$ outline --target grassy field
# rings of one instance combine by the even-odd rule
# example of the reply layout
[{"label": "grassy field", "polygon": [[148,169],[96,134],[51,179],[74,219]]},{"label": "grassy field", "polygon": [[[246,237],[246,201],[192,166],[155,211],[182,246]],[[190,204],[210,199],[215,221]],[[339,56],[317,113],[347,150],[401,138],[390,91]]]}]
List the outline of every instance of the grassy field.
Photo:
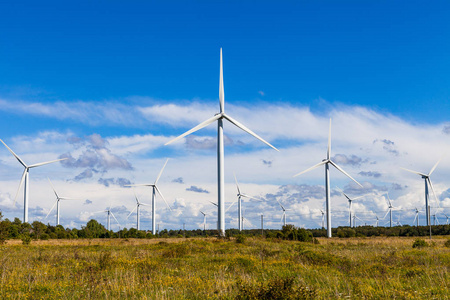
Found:
[{"label": "grassy field", "polygon": [[415,238],[391,238],[318,239],[319,244],[251,238],[239,243],[233,240],[211,238],[193,239],[119,239],[32,241],[30,245],[23,245],[21,241],[9,241],[0,247],[0,299],[256,299],[260,298],[275,299],[450,299],[450,248],[444,246],[448,238],[434,238],[430,247],[412,248]]}]

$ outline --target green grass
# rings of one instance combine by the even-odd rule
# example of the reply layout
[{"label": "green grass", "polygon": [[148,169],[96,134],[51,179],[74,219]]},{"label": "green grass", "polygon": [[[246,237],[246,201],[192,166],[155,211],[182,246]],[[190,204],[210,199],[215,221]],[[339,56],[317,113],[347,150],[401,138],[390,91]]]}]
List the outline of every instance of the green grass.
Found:
[{"label": "green grass", "polygon": [[239,243],[234,240],[220,240],[213,238],[204,239],[160,239],[144,240],[138,239],[33,241],[28,246],[19,241],[12,241],[0,246],[0,299],[205,299],[339,299],[449,299],[450,281],[450,248],[444,246],[446,239],[435,239],[427,247],[413,248],[414,238],[319,239],[319,244],[251,238]]}]

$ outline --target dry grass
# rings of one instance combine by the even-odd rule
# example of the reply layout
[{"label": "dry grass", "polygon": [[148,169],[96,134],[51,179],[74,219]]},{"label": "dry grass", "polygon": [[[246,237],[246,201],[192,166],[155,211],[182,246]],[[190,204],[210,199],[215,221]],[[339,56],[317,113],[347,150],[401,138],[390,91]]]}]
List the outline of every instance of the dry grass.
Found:
[{"label": "dry grass", "polygon": [[258,297],[264,292],[264,297],[284,295],[282,299],[290,299],[314,296],[319,299],[341,298],[364,299],[449,299],[450,248],[444,247],[445,238],[434,238],[432,246],[419,249],[412,249],[415,238],[381,238],[319,239],[320,245],[307,243],[249,238],[241,245],[232,240],[218,240],[214,238],[181,239],[125,239],[65,240],[32,241],[30,245],[22,245],[20,241],[10,241],[5,245],[0,246],[0,299],[213,299],[225,299]]}]

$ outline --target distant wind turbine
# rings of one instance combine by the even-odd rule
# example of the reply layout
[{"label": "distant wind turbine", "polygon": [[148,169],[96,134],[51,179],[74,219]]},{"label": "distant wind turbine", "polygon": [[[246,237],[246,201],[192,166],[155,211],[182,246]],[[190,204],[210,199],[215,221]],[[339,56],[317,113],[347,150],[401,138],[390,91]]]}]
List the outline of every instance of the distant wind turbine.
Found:
[{"label": "distant wind turbine", "polygon": [[379,223],[379,219],[377,215],[376,218],[376,226],[374,227],[378,227]]},{"label": "distant wind turbine", "polygon": [[[413,222],[413,226],[415,222],[417,227],[419,226],[419,212],[420,212],[417,208],[416,206],[415,211],[415,217]],[[417,220],[417,224],[416,222]]]},{"label": "distant wind turbine", "polygon": [[278,199],[276,199],[279,205],[283,211],[283,215],[282,216],[281,221],[283,221],[283,225],[286,226],[286,211],[287,209],[282,205]]},{"label": "distant wind turbine", "polygon": [[338,187],[338,189],[345,197],[348,201],[349,207],[348,206],[349,214],[349,227],[352,227],[352,202],[359,199],[363,197],[364,196],[360,196],[352,199],[340,189]]},{"label": "distant wind turbine", "polygon": [[449,216],[446,214],[444,214],[446,218],[446,224],[449,225]]},{"label": "distant wind turbine", "polygon": [[393,208],[391,200],[389,197],[388,193],[386,193],[387,197],[388,205],[388,210],[386,214],[383,218],[384,220],[389,213],[390,215],[390,227],[392,227],[392,210]]},{"label": "distant wind turbine", "polygon": [[439,202],[437,198],[432,184],[430,178],[431,175],[434,171],[442,159],[444,157],[441,157],[438,161],[432,168],[428,174],[426,174],[419,172],[410,170],[405,168],[401,168],[401,169],[421,176],[425,183],[425,200],[426,222],[426,226],[429,226],[430,222],[429,207],[429,198],[428,183],[430,187],[437,202],[439,206]]},{"label": "distant wind turbine", "polygon": [[148,186],[152,187],[152,234],[155,235],[156,233],[156,227],[155,212],[155,208],[156,204],[155,203],[156,193],[157,191],[166,204],[168,208],[172,211],[171,207],[170,207],[157,185],[158,180],[159,180],[166,165],[169,159],[167,159],[165,163],[153,184],[147,184],[127,185],[128,186],[136,186],[134,187],[141,186]]},{"label": "distant wind turbine", "polygon": [[118,221],[115,216],[111,210],[111,204],[106,210],[98,211],[93,214],[106,212],[107,214],[107,230],[109,231],[111,230],[111,226],[110,222],[111,216],[112,216],[119,226],[120,228],[121,224]]},{"label": "distant wind turbine", "polygon": [[225,199],[224,188],[225,184],[224,179],[224,154],[223,131],[223,121],[224,119],[251,135],[258,139],[267,145],[278,151],[279,150],[239,122],[228,115],[224,111],[224,105],[225,99],[224,94],[223,73],[222,52],[222,48],[220,48],[220,69],[219,92],[220,112],[214,116],[203,122],[186,132],[165,144],[165,146],[203,128],[216,121],[218,122],[217,149],[218,180],[218,229],[221,235],[225,236]]},{"label": "distant wind turbine", "polygon": [[[262,200],[248,195],[244,193],[241,193],[236,176],[235,174],[234,174],[238,195],[237,193],[238,198],[237,203],[238,201],[238,223],[239,231],[242,231],[243,227],[242,220],[242,198],[246,198],[255,200],[260,201]],[[227,210],[234,204],[234,201]]]},{"label": "distant wind turbine", "polygon": [[32,167],[33,168],[56,162],[68,159],[66,158],[51,161],[34,164],[30,165],[26,165],[24,161],[17,155],[0,139],[0,140],[4,145],[10,152],[19,162],[24,168],[24,171],[17,191],[14,200],[14,205],[15,205],[18,194],[21,187],[24,182],[24,214],[23,221],[24,223],[28,223],[28,203],[29,197],[28,193],[29,185],[29,171]]},{"label": "distant wind turbine", "polygon": [[137,218],[136,229],[139,230],[140,230],[140,207],[141,205],[146,206],[151,206],[148,204],[140,202],[138,198],[135,193],[136,206],[134,208],[127,217],[127,219],[136,209],[137,211]]},{"label": "distant wind turbine", "polygon": [[330,238],[332,237],[331,226],[330,199],[330,191],[329,168],[329,164],[330,164],[342,173],[348,177],[360,186],[362,187],[362,185],[354,179],[340,167],[335,163],[331,159],[331,120],[330,118],[329,127],[328,144],[327,153],[327,157],[317,164],[293,176],[295,177],[314,169],[323,165],[325,165],[325,179],[326,199],[326,203],[327,225],[327,237]]},{"label": "distant wind turbine", "polygon": [[203,224],[204,230],[205,232],[206,230],[206,218],[207,214],[202,211],[199,212],[204,216]]},{"label": "distant wind turbine", "polygon": [[56,200],[54,204],[50,210],[45,218],[46,219],[52,211],[56,204],[57,209],[55,210],[57,211],[56,218],[56,225],[60,225],[60,201],[63,200],[77,200],[73,198],[61,197],[58,195],[52,183],[48,177],[48,180],[53,190],[56,197]]},{"label": "distant wind turbine", "polygon": [[322,229],[324,229],[324,214],[325,214],[322,209],[321,211],[320,209],[322,216]]}]

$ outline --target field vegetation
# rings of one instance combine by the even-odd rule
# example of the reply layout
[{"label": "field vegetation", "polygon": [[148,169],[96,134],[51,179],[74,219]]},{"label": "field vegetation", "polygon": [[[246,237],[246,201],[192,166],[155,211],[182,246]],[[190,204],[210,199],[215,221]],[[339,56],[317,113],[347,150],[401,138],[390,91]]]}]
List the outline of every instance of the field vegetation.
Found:
[{"label": "field vegetation", "polygon": [[436,238],[431,241],[414,238],[384,237],[338,239],[317,239],[312,242],[303,242],[278,239],[239,236],[239,238],[188,238],[121,239],[32,240],[28,245],[19,240],[9,240],[0,247],[0,299],[340,299],[449,299],[450,244],[447,238]]}]

